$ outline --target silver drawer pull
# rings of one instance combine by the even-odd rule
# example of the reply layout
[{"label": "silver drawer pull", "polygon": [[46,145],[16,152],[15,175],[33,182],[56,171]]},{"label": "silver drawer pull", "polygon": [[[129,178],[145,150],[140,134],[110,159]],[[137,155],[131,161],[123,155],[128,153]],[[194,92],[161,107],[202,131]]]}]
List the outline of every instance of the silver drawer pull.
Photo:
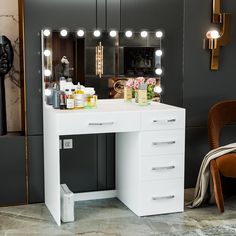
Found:
[{"label": "silver drawer pull", "polygon": [[152,167],[152,171],[156,171],[167,170],[173,169],[176,167],[173,165],[171,166],[157,167]]},{"label": "silver drawer pull", "polygon": [[108,125],[112,125],[115,123],[113,122],[102,122],[98,123],[100,122],[96,122],[94,123],[90,123],[87,125],[94,126],[99,126]]},{"label": "silver drawer pull", "polygon": [[153,123],[172,123],[176,121],[176,119],[170,119],[166,120],[153,120]]},{"label": "silver drawer pull", "polygon": [[155,142],[151,143],[155,146],[168,144],[167,145],[175,144],[177,142],[175,141],[167,141],[163,142]]},{"label": "silver drawer pull", "polygon": [[157,200],[171,199],[175,198],[175,195],[168,195],[166,196],[162,196],[152,197],[152,200],[156,201]]}]

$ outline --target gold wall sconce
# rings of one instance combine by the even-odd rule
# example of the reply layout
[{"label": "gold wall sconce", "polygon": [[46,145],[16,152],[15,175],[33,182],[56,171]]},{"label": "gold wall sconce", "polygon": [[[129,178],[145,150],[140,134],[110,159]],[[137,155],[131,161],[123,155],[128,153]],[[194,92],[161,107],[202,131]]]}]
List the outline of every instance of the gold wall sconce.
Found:
[{"label": "gold wall sconce", "polygon": [[101,77],[103,73],[103,47],[101,43],[100,41],[98,46],[96,46],[96,57],[95,55],[96,59],[95,57],[96,63],[96,75],[98,75],[101,79]]},{"label": "gold wall sconce", "polygon": [[220,48],[221,46],[225,46],[229,43],[230,39],[231,18],[231,14],[229,13],[221,13],[220,8],[221,10],[221,0],[213,0],[213,2],[212,23],[219,24],[219,31],[217,30],[208,31],[206,35],[208,42],[208,47],[211,51],[211,64],[210,66],[211,70],[218,70],[219,66],[219,60]]}]

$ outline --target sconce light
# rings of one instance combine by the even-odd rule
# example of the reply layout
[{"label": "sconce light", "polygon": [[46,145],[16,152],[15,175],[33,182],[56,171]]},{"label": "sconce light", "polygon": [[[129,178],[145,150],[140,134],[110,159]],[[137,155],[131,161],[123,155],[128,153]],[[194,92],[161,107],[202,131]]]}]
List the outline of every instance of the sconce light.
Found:
[{"label": "sconce light", "polygon": [[159,49],[155,51],[155,55],[160,57],[160,55],[161,57],[163,53],[162,50]]},{"label": "sconce light", "polygon": [[158,94],[160,94],[162,91],[162,89],[160,85],[159,86],[155,86],[154,88],[154,92]]},{"label": "sconce light", "polygon": [[221,46],[225,46],[229,43],[230,39],[231,18],[231,14],[229,13],[221,13],[220,10],[220,0],[213,0],[213,8],[212,23],[221,24],[219,25],[220,29],[219,32],[216,30],[208,31],[206,35],[208,42],[208,47],[211,51],[211,67],[210,65],[211,70],[218,70],[219,66],[219,58],[220,48]]},{"label": "sconce light", "polygon": [[103,45],[102,47],[101,43],[100,41],[98,46],[96,46],[96,59],[95,57],[96,63],[96,75],[97,75],[101,78],[102,73],[103,75]]}]

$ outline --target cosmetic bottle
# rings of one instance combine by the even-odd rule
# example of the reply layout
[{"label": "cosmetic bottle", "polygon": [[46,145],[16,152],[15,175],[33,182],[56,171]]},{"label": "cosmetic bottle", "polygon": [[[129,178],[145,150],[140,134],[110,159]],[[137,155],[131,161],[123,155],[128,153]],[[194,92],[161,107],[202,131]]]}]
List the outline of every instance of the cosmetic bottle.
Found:
[{"label": "cosmetic bottle", "polygon": [[75,106],[74,101],[74,95],[71,90],[67,89],[66,90],[66,108],[69,109],[74,109],[74,104]]},{"label": "cosmetic bottle", "polygon": [[142,106],[148,105],[147,104],[147,84],[141,84],[138,91],[138,104]]},{"label": "cosmetic bottle", "polygon": [[60,89],[61,91],[65,91],[66,84],[66,80],[65,77],[60,77],[60,79],[59,83]]},{"label": "cosmetic bottle", "polygon": [[66,109],[66,96],[64,91],[59,91],[60,101],[60,109],[62,110]]},{"label": "cosmetic bottle", "polygon": [[52,96],[52,105],[54,109],[59,109],[60,107],[60,94],[59,85],[56,84],[53,89]]}]

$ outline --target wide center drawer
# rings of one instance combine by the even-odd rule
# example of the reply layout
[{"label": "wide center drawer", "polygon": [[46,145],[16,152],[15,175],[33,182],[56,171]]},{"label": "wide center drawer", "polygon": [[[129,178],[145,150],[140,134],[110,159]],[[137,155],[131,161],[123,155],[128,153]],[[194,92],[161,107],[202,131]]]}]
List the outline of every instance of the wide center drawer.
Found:
[{"label": "wide center drawer", "polygon": [[161,155],[157,157],[155,156],[143,156],[141,159],[141,180],[151,180],[166,179],[183,178],[184,176],[184,159],[183,154],[177,154],[179,155],[174,154],[171,154],[167,155]]},{"label": "wide center drawer", "polygon": [[184,128],[185,126],[185,110],[183,109],[177,109],[179,110],[167,111],[154,111],[142,113],[141,118],[141,129],[145,131],[146,130],[152,130],[175,129]]},{"label": "wide center drawer", "polygon": [[59,127],[60,131],[59,131],[61,135],[71,134],[86,134],[99,133],[122,132],[126,132],[139,131],[140,127],[140,117],[134,112],[118,112],[120,113],[112,112],[89,112],[85,113],[74,113],[76,114],[71,113],[64,116],[59,117]]},{"label": "wide center drawer", "polygon": [[185,135],[184,128],[179,130],[155,131],[143,132],[141,134],[141,154],[144,155],[151,155],[170,154],[177,154],[184,153],[184,149]]},{"label": "wide center drawer", "polygon": [[168,213],[175,212],[179,212],[183,211],[184,203],[184,179],[167,180],[153,181],[146,182],[142,182],[140,186],[140,216],[149,215]]}]

